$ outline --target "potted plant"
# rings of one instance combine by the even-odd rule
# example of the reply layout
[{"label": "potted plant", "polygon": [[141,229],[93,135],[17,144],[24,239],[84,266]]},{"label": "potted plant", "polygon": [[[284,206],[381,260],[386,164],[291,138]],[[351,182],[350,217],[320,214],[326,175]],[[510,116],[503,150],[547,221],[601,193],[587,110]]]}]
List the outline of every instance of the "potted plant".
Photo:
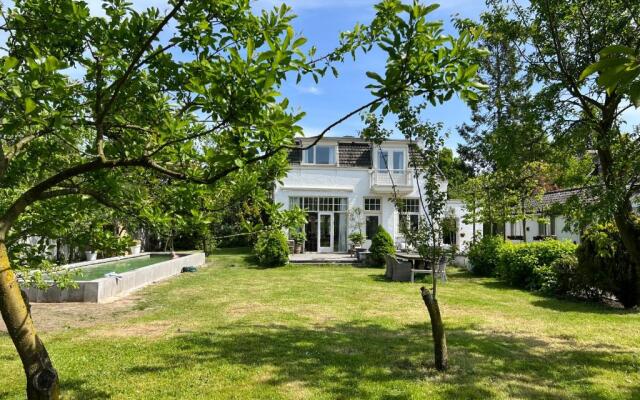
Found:
[{"label": "potted plant", "polygon": [[351,233],[348,237],[349,240],[351,244],[349,251],[349,253],[352,257],[355,253],[357,257],[358,248],[359,249],[361,249],[361,247],[365,241],[365,237],[363,233],[359,231],[356,231]]},{"label": "potted plant", "polygon": [[306,235],[304,231],[300,230],[296,231],[291,232],[290,236],[293,241],[294,239],[294,254],[298,254],[303,253],[304,249],[304,243],[306,239]]},{"label": "potted plant", "polygon": [[97,251],[96,251],[92,249],[87,249],[89,250],[85,250],[85,255],[86,261],[93,261],[97,260]]},{"label": "potted plant", "polygon": [[141,241],[136,239],[132,239],[130,242],[129,250],[131,255],[136,255],[140,254],[141,250]]},{"label": "potted plant", "polygon": [[99,246],[100,248],[99,239],[94,235],[95,231],[89,234],[88,240],[85,245],[85,257],[87,261],[93,261],[97,260],[98,252]]}]

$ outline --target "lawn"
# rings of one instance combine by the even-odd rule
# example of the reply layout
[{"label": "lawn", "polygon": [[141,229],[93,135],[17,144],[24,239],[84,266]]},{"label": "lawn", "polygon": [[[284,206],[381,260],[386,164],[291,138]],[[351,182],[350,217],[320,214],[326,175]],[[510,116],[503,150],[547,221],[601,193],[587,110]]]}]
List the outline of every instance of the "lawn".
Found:
[{"label": "lawn", "polygon": [[[443,375],[432,368],[432,345],[426,311],[419,295],[420,283],[392,283],[381,280],[382,270],[336,266],[292,266],[270,269],[255,268],[245,251],[227,251],[211,257],[209,267],[145,289],[132,300],[99,306],[34,305],[36,324],[49,328],[42,336],[61,375],[65,398],[78,399],[484,399],[488,398],[617,399],[640,399],[640,314],[598,305],[556,300],[505,287],[494,280],[474,278],[460,271],[452,271],[440,292],[450,354],[451,369]],[[23,399],[23,374],[7,335],[0,333],[0,399]]]}]

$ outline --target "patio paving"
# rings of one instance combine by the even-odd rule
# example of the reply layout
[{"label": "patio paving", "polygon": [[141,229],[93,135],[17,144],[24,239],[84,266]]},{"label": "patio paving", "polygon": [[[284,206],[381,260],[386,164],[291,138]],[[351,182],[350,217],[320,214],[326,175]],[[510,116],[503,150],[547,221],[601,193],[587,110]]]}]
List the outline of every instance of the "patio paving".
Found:
[{"label": "patio paving", "polygon": [[351,256],[347,253],[305,253],[301,254],[290,254],[289,259],[291,263],[296,264],[358,264],[357,260],[355,256]]}]

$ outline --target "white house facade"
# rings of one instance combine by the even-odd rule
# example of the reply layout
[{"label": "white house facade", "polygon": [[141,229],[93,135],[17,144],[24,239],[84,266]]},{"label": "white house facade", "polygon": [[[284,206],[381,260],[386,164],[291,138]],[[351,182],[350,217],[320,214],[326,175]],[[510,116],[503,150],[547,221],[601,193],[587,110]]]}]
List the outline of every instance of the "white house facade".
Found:
[{"label": "white house facade", "polygon": [[[348,250],[348,236],[357,229],[349,217],[350,211],[361,209],[362,231],[367,236],[364,247],[368,247],[379,225],[385,228],[399,245],[403,240],[400,230],[400,215],[411,223],[417,223],[422,213],[419,201],[420,195],[414,170],[409,161],[416,155],[409,142],[404,140],[389,140],[378,146],[363,139],[352,137],[326,137],[309,149],[301,150],[312,144],[315,138],[299,139],[300,150],[291,151],[289,155],[291,169],[286,178],[274,190],[274,201],[283,205],[285,209],[299,207],[307,212],[305,252],[343,252]],[[394,202],[394,185],[396,195],[403,200],[403,209],[399,213]],[[447,183],[438,170],[441,190],[446,191]]]}]

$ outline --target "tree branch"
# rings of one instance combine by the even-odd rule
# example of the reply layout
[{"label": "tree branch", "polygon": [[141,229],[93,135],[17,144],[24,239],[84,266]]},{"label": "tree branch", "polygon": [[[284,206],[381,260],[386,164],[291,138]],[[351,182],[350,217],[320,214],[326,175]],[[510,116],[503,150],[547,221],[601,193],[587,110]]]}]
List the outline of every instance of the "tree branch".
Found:
[{"label": "tree branch", "polygon": [[186,0],[178,0],[173,8],[154,30],[134,56],[122,77],[118,79],[112,84],[113,92],[106,104],[102,108],[100,115],[102,119],[109,111],[124,85],[135,69],[139,67],[139,62],[145,52],[172,18],[175,16]]}]

